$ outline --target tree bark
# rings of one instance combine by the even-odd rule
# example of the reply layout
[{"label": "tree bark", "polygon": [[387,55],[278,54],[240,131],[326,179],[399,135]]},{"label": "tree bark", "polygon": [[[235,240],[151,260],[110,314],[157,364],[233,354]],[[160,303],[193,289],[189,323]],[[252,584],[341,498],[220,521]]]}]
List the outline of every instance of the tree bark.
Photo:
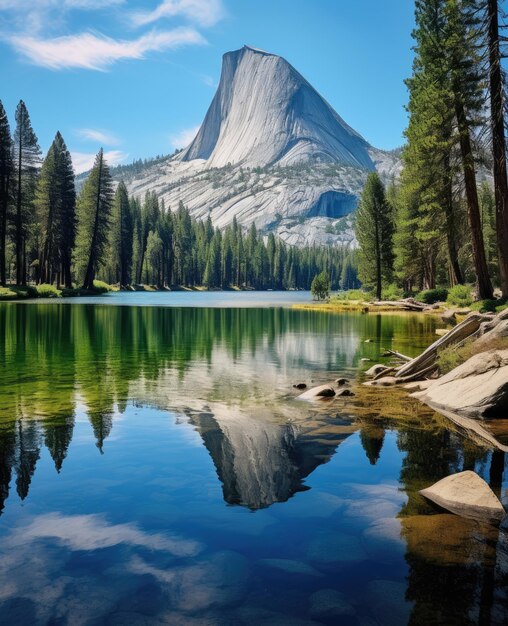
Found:
[{"label": "tree bark", "polygon": [[508,297],[508,187],[505,132],[503,111],[504,100],[499,35],[498,0],[488,0],[489,50],[490,103],[491,111],[491,127],[493,147],[493,167],[496,209],[496,226],[501,288],[503,297]]},{"label": "tree bark", "polygon": [[460,140],[460,145],[464,178],[473,253],[473,257],[477,281],[478,299],[493,299],[493,290],[486,259],[481,222],[473,152],[470,135],[470,131],[463,103],[459,94],[455,89],[455,110]]},{"label": "tree bark", "polygon": [[447,243],[449,262],[449,268],[450,282],[452,286],[458,284],[463,284],[464,280],[458,259],[458,255],[456,241],[455,237],[456,229],[455,217],[453,203],[453,182],[450,173],[450,157],[448,154],[445,159],[444,166],[446,174],[446,184],[444,206],[446,225]]},{"label": "tree bark", "polygon": [[377,213],[375,216],[375,225],[376,247],[376,294],[377,300],[380,300],[382,295],[382,286],[381,263],[381,248],[380,244],[379,223],[379,216]]}]

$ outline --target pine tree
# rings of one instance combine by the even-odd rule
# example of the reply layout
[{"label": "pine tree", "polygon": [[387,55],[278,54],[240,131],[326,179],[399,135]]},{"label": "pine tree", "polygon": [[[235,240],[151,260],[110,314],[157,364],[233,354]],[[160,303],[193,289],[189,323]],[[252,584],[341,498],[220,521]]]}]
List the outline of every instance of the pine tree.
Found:
[{"label": "pine tree", "polygon": [[490,299],[494,296],[488,269],[483,240],[476,176],[476,161],[472,137],[473,129],[482,123],[483,95],[481,72],[479,68],[480,60],[477,53],[478,45],[478,28],[477,19],[474,13],[466,11],[470,1],[446,0],[446,13],[448,34],[445,50],[450,76],[450,86],[453,96],[453,105],[459,138],[459,143],[467,204],[474,264],[477,281],[477,290],[479,299]]},{"label": "pine tree", "polygon": [[56,234],[58,222],[58,201],[57,160],[54,147],[52,144],[43,163],[37,183],[34,203],[36,219],[40,229],[38,283],[52,283],[54,269],[58,266],[58,251],[56,243]]},{"label": "pine tree", "polygon": [[391,207],[386,199],[384,187],[377,173],[371,173],[368,177],[361,197],[357,214],[355,231],[359,246],[358,256],[359,260],[359,277],[363,284],[375,288],[376,297],[380,300],[383,282],[391,280],[393,268],[393,227]]},{"label": "pine tree", "polygon": [[16,284],[25,284],[27,275],[27,243],[29,235],[29,229],[32,217],[35,188],[40,161],[40,150],[37,138],[32,128],[29,115],[24,102],[20,101],[16,110],[16,126],[13,143],[13,156],[15,196],[14,239],[16,262]]},{"label": "pine tree", "polygon": [[76,264],[82,277],[83,289],[93,289],[93,282],[98,269],[105,259],[113,196],[112,182],[109,169],[104,159],[102,148],[96,157],[94,165],[83,187],[78,199],[77,206],[78,223],[75,253]]},{"label": "pine tree", "polygon": [[11,150],[12,146],[8,119],[1,101],[0,102],[0,285],[5,286],[7,281],[6,274],[6,256],[7,234],[7,218],[11,192],[13,167]]},{"label": "pine tree", "polygon": [[410,95],[408,107],[410,118],[406,133],[407,143],[403,153],[404,169],[402,176],[403,193],[399,197],[407,206],[400,206],[402,229],[408,228],[407,237],[401,234],[396,238],[401,258],[396,265],[399,272],[407,274],[413,263],[407,263],[417,250],[422,271],[418,281],[425,288],[434,288],[436,280],[436,261],[440,253],[442,233],[446,233],[447,252],[450,278],[452,284],[464,282],[458,259],[457,234],[457,208],[453,198],[453,180],[452,153],[457,139],[454,130],[454,97],[451,88],[447,64],[442,62],[445,55],[447,26],[444,0],[417,0],[415,16],[417,26],[413,34],[416,43],[412,77],[406,81]]},{"label": "pine tree", "polygon": [[57,157],[57,164],[59,183],[59,194],[60,198],[59,211],[59,225],[57,236],[61,274],[61,280],[66,288],[72,288],[72,255],[75,243],[76,235],[76,196],[74,172],[71,155],[61,134],[57,132],[54,142],[55,149]]},{"label": "pine tree", "polygon": [[490,116],[493,151],[493,165],[496,211],[497,242],[499,262],[500,285],[503,297],[508,298],[508,181],[505,130],[505,97],[501,62],[499,20],[499,8],[497,0],[487,0],[487,9],[489,68],[490,98]]},{"label": "pine tree", "polygon": [[38,283],[54,283],[55,277],[59,285],[62,279],[67,287],[72,287],[71,274],[71,257],[75,234],[75,197],[74,176],[71,158],[61,134],[58,132],[43,163],[37,183],[34,205],[36,218],[39,228],[39,270]]},{"label": "pine tree", "polygon": [[110,235],[110,265],[114,282],[118,283],[122,286],[130,285],[130,279],[133,251],[133,228],[130,204],[126,187],[123,181],[118,184],[113,201]]}]

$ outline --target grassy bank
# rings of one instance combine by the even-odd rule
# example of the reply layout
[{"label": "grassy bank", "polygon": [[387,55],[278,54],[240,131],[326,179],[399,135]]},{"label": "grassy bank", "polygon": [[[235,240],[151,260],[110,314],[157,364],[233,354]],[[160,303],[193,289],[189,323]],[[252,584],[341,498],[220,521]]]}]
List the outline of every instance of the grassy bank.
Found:
[{"label": "grassy bank", "polygon": [[0,302],[5,301],[28,300],[30,299],[49,298],[53,299],[65,297],[92,296],[101,295],[114,290],[115,288],[101,281],[94,281],[94,289],[88,290],[77,288],[68,289],[68,288],[57,289],[54,285],[45,284],[39,285],[32,285],[16,286],[12,285],[5,287],[0,287]]}]

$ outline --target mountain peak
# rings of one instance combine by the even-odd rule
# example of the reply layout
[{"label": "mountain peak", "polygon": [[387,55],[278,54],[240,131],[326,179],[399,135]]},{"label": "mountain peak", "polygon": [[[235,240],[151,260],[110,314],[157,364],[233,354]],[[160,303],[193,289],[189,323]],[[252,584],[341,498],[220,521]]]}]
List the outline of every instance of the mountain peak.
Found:
[{"label": "mountain peak", "polygon": [[222,167],[230,163],[249,166],[290,165],[301,162],[320,163],[336,163],[369,169],[373,169],[368,143],[348,125],[303,77],[284,58],[245,44],[241,49],[224,54],[219,86],[196,138],[180,157],[183,162],[203,158],[210,167]]}]

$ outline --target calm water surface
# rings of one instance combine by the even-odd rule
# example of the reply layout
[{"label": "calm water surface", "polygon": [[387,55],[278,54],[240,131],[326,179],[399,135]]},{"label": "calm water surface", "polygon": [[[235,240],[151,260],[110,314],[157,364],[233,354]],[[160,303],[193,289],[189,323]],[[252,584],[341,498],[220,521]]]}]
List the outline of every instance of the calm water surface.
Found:
[{"label": "calm water surface", "polygon": [[[74,301],[68,305],[4,303],[0,309],[0,624],[286,625],[502,624],[508,622],[508,556],[505,532],[434,509],[418,495],[418,490],[451,473],[467,468],[478,470],[507,504],[503,457],[462,437],[444,418],[424,412],[391,410],[358,416],[351,401],[339,400],[315,407],[294,400],[293,382],[321,383],[343,376],[355,378],[367,358],[378,360],[387,347],[415,355],[434,339],[435,320],[416,316],[332,315],[284,308],[278,294],[273,294],[273,308],[220,308],[220,294],[194,294],[178,301],[182,308],[160,307],[159,294],[120,294],[100,306]],[[137,306],[109,306],[134,298]]]}]

